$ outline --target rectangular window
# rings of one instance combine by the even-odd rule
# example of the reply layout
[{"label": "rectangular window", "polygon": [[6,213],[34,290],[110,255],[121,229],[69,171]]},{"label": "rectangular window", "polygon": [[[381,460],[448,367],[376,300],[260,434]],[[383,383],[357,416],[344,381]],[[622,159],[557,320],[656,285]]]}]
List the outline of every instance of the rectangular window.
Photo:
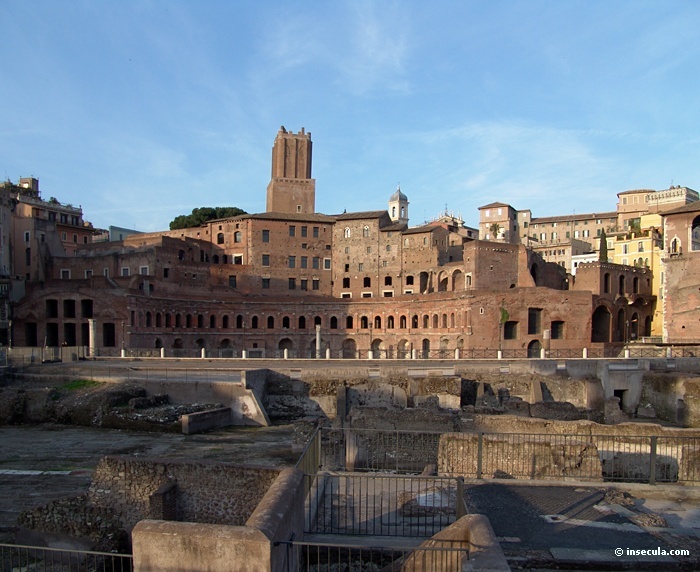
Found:
[{"label": "rectangular window", "polygon": [[358,271],[361,272],[364,270],[364,266],[363,263],[358,263]]},{"label": "rectangular window", "polygon": [[295,268],[296,264],[296,257],[294,256],[289,256],[288,259],[288,267],[291,268]]},{"label": "rectangular window", "polygon": [[147,275],[149,274],[149,270],[148,266],[141,266],[140,269],[140,274],[143,275]]},{"label": "rectangular window", "polygon": [[315,226],[313,227],[312,228],[312,234],[313,238],[318,238],[319,236],[319,227]]},{"label": "rectangular window", "polygon": [[262,257],[262,266],[267,267],[271,266],[270,265],[270,255],[268,254],[263,254]]},{"label": "rectangular window", "polygon": [[24,240],[25,242],[29,242],[30,240],[30,231],[25,231],[24,234]]},{"label": "rectangular window", "polygon": [[70,300],[68,299],[63,301],[63,312],[64,318],[76,318],[76,305],[75,300]]},{"label": "rectangular window", "polygon": [[54,299],[46,299],[46,318],[58,318],[58,300]]},{"label": "rectangular window", "polygon": [[128,277],[130,274],[130,269],[127,267],[122,267],[121,270],[121,276],[124,277]]},{"label": "rectangular window", "polygon": [[306,279],[301,279],[300,282],[300,290],[305,291],[309,290],[308,289],[308,280]]},{"label": "rectangular window", "polygon": [[564,321],[551,321],[551,339],[564,339]]},{"label": "rectangular window", "polygon": [[81,302],[81,313],[83,318],[88,318],[88,319],[93,317],[93,300],[87,299],[83,299]]},{"label": "rectangular window", "polygon": [[236,265],[241,265],[242,263],[242,255],[235,255],[231,258],[233,258],[233,264]]},{"label": "rectangular window", "polygon": [[169,273],[170,269],[168,268],[164,268],[163,271],[163,277],[165,278],[169,278]]},{"label": "rectangular window", "polygon": [[302,269],[306,269],[308,266],[308,257],[304,256],[302,256],[300,260],[300,266]]},{"label": "rectangular window", "polygon": [[269,289],[270,287],[270,278],[262,278],[262,288],[265,289]]},{"label": "rectangular window", "polygon": [[372,250],[372,247],[371,246],[367,246],[366,248],[366,252],[369,254],[371,254]]},{"label": "rectangular window", "polygon": [[91,270],[85,270],[85,278],[91,278],[93,275],[93,271]]},{"label": "rectangular window", "polygon": [[345,288],[350,288],[350,278],[346,278],[348,277],[342,279],[342,287]]},{"label": "rectangular window", "polygon": [[294,237],[296,234],[296,229],[295,225],[290,225],[289,228],[289,235],[290,237]]},{"label": "rectangular window", "polygon": [[504,339],[514,340],[517,339],[518,335],[517,329],[518,325],[518,321],[507,321],[504,325]]},{"label": "rectangular window", "polygon": [[262,242],[265,243],[269,243],[270,237],[270,231],[267,229],[263,229],[262,232]]},{"label": "rectangular window", "polygon": [[528,308],[528,334],[532,335],[541,334],[541,329],[542,309],[536,308]]},{"label": "rectangular window", "polygon": [[307,226],[301,226],[301,237],[307,237]]},{"label": "rectangular window", "polygon": [[312,289],[315,290],[319,290],[320,288],[320,280],[318,279],[312,279]]},{"label": "rectangular window", "polygon": [[288,286],[289,290],[293,290],[296,289],[296,279],[294,278],[289,278],[288,281]]},{"label": "rectangular window", "polygon": [[331,268],[331,259],[329,258],[325,258],[324,261],[324,269],[326,270],[330,270]]},{"label": "rectangular window", "polygon": [[228,279],[229,287],[232,288],[237,288],[237,276],[235,275],[229,275]]},{"label": "rectangular window", "polygon": [[312,268],[315,269],[320,269],[320,258],[316,257],[313,257],[312,260]]}]

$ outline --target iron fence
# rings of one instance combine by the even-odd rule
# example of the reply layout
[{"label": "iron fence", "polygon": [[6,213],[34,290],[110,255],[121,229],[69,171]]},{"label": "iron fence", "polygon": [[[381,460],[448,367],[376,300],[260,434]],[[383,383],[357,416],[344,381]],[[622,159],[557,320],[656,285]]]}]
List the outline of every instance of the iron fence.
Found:
[{"label": "iron fence", "polygon": [[335,534],[361,536],[431,537],[465,514],[463,479],[448,477],[343,473],[320,473],[306,476],[310,493],[307,499],[307,516],[305,524],[305,533],[316,534]]},{"label": "iron fence", "polygon": [[286,570],[304,572],[335,572],[342,570],[357,572],[397,571],[408,572],[460,572],[469,557],[469,548],[463,542],[431,540],[428,544],[415,547],[385,547],[361,546],[313,542],[298,542],[294,541],[275,543],[287,547],[286,559],[287,563]]},{"label": "iron fence", "polygon": [[70,550],[0,543],[0,572],[12,571],[51,572],[131,572],[133,568],[133,555],[91,551]]},{"label": "iron fence", "polygon": [[[471,348],[427,350],[421,349],[353,349],[323,349],[319,352],[312,348],[302,349],[280,349],[250,348],[246,349],[220,348],[205,349],[199,348],[130,348],[106,347],[93,348],[92,354],[86,346],[69,347],[15,347],[7,349],[5,359],[12,367],[17,368],[43,363],[76,361],[92,358],[119,358],[123,355],[127,358],[177,358],[242,359],[244,355],[248,359],[331,359],[382,360],[492,360],[499,359],[540,359],[540,351],[532,352],[527,349],[475,349]],[[647,346],[618,344],[613,346],[586,348],[585,355],[588,359],[640,358],[700,358],[700,346]],[[545,359],[583,359],[584,349],[545,349]],[[0,363],[4,362],[0,355]]]},{"label": "iron fence", "polygon": [[440,476],[474,478],[509,478],[539,480],[584,480],[656,483],[700,483],[700,437],[681,436],[593,435],[464,432],[448,433],[321,428],[315,437],[315,458],[306,467],[318,466],[320,471],[389,472],[396,474],[419,473],[432,464]]}]

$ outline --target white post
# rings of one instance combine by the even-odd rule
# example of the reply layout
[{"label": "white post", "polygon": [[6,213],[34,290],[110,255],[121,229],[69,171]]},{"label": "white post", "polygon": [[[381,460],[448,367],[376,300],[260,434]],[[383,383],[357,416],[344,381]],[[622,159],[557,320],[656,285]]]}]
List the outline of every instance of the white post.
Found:
[{"label": "white post", "polygon": [[668,358],[672,358],[672,347],[670,346],[666,348],[666,357]]},{"label": "white post", "polygon": [[287,360],[289,357],[289,352],[288,348],[285,348],[283,351],[283,359]]},{"label": "white post", "polygon": [[315,355],[316,359],[320,359],[321,357],[321,328],[320,324],[316,324],[316,350]]},{"label": "white post", "polygon": [[206,350],[203,346],[201,349],[201,357],[202,359],[206,358]]},{"label": "white post", "polygon": [[540,351],[540,359],[545,359],[546,357],[546,352],[545,348],[541,348]]},{"label": "white post", "polygon": [[411,351],[411,358],[412,360],[416,360],[417,358],[417,351],[414,347]]},{"label": "white post", "polygon": [[92,358],[96,356],[96,319],[88,319],[89,329],[89,354]]},{"label": "white post", "polygon": [[331,359],[331,351],[329,347],[327,348],[326,349],[326,358],[327,360]]},{"label": "white post", "polygon": [[455,354],[454,356],[456,360],[459,360],[460,358],[460,352],[459,348],[456,348],[455,350]]},{"label": "white post", "polygon": [[587,359],[588,357],[588,349],[583,347],[582,354],[583,359]]},{"label": "white post", "polygon": [[372,360],[373,358],[373,352],[370,348],[370,350],[368,350],[368,359]]},{"label": "white post", "polygon": [[160,356],[161,358],[165,358],[165,348],[164,346],[160,348]]},{"label": "white post", "polygon": [[126,358],[126,350],[125,348],[121,348],[120,355],[121,358]]},{"label": "white post", "polygon": [[625,348],[624,353],[624,357],[625,359],[629,359],[630,357],[630,350],[629,348]]},{"label": "white post", "polygon": [[243,359],[247,359],[247,352],[244,348],[241,353],[241,358]]},{"label": "white post", "polygon": [[503,358],[503,354],[502,350],[498,350],[497,353],[497,358],[498,360],[502,360]]}]

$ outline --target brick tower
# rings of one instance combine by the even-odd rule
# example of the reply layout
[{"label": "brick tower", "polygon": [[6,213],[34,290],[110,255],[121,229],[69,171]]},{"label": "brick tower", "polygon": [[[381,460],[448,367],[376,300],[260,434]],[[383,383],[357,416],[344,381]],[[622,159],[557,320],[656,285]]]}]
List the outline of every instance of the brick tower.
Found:
[{"label": "brick tower", "polygon": [[271,180],[267,189],[266,212],[298,213],[310,214],[315,212],[315,180],[311,178],[312,148],[311,134],[305,132],[303,127],[299,133],[288,132],[285,128],[281,127],[275,139],[272,151],[272,165]]}]

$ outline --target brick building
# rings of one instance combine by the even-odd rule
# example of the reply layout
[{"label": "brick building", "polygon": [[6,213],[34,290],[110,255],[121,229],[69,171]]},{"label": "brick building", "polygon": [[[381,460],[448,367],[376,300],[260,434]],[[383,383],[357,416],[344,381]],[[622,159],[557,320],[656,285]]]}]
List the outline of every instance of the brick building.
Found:
[{"label": "brick building", "polygon": [[[293,355],[314,357],[317,349],[330,351],[333,356],[351,357],[371,349],[377,356],[406,357],[413,349],[427,356],[436,351],[447,357],[462,352],[499,348],[539,355],[540,349],[563,350],[624,341],[633,337],[632,323],[647,328],[653,314],[654,298],[647,286],[647,270],[632,267],[580,265],[575,283],[561,265],[549,262],[521,239],[520,232],[532,226],[529,212],[494,203],[479,210],[492,222],[511,221],[493,240],[482,240],[457,217],[446,215],[421,227],[408,226],[408,198],[399,189],[388,198],[388,209],[331,215],[315,213],[315,181],[311,177],[311,138],[304,130],[296,134],[281,127],[272,150],[272,178],[267,188],[267,212],[211,221],[197,228],[130,235],[121,241],[93,243],[78,240],[73,251],[53,251],[30,276],[26,296],[15,306],[15,345],[93,345],[98,347],[161,348],[176,352],[205,350],[222,355],[238,355],[245,349],[253,355],[277,355],[287,349]],[[320,349],[315,326],[320,326]]]}]

